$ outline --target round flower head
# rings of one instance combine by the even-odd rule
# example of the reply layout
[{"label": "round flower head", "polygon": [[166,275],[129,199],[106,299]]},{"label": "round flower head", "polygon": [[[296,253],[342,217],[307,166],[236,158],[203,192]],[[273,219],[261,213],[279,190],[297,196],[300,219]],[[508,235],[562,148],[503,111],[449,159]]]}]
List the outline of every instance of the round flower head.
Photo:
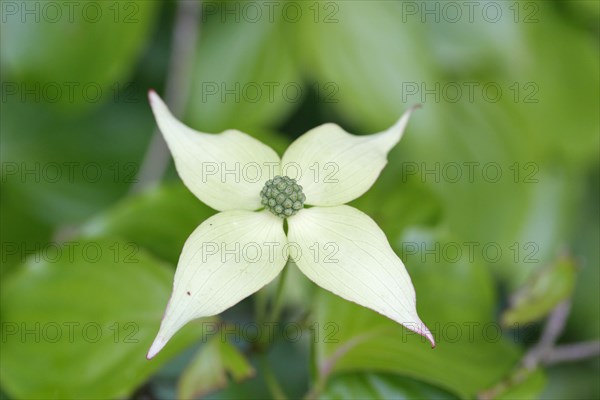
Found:
[{"label": "round flower head", "polygon": [[282,218],[290,217],[294,215],[303,208],[306,197],[302,192],[302,186],[298,185],[295,180],[285,176],[277,176],[272,179],[268,180],[265,185],[260,194],[262,199],[261,204],[274,214]]}]

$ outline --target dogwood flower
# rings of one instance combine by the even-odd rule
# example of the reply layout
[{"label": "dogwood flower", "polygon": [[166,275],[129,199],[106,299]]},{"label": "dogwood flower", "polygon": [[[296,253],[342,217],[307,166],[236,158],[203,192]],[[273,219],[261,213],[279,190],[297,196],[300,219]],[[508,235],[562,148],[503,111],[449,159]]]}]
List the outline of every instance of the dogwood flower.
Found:
[{"label": "dogwood flower", "polygon": [[[271,148],[250,136],[236,130],[227,130],[219,134],[202,133],[189,128],[174,117],[162,100],[154,91],[149,91],[149,100],[158,125],[172,154],[178,174],[189,190],[203,202],[220,212],[200,224],[185,242],[176,270],[172,293],[157,335],[147,355],[149,359],[155,356],[178,330],[191,320],[218,314],[256,292],[270,282],[283,270],[289,256],[308,278],[319,286],[345,299],[371,309],[426,337],[434,348],[435,339],[417,314],[415,292],[410,278],[402,262],[392,249],[382,231],[370,217],[353,207],[344,204],[364,194],[374,183],[387,162],[387,154],[399,141],[408,122],[412,109],[408,111],[388,130],[372,135],[358,136],[350,134],[335,124],[325,124],[311,130],[292,143],[281,158]],[[287,234],[283,227],[287,220]]]}]

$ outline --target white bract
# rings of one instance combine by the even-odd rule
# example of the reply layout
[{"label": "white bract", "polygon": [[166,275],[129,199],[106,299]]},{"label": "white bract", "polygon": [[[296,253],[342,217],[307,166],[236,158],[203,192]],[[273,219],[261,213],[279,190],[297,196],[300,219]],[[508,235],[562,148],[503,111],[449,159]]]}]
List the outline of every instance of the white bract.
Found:
[{"label": "white bract", "polygon": [[[290,256],[304,274],[317,285],[343,298],[374,310],[424,336],[435,346],[434,338],[417,314],[415,292],[410,278],[402,262],[391,248],[383,232],[371,218],[359,210],[344,204],[362,195],[373,185],[387,161],[387,154],[399,141],[408,122],[412,110],[407,111],[389,130],[365,136],[351,135],[335,124],[325,124],[311,130],[292,143],[281,159],[274,150],[248,135],[235,130],[228,130],[218,134],[201,133],[186,126],[176,119],[159,96],[151,90],[149,98],[156,120],[173,156],[178,173],[185,185],[203,202],[220,212],[202,223],[187,240],[183,248],[174,278],[173,291],[157,336],[148,353],[147,358],[153,358],[178,330],[191,320],[218,314],[256,292],[274,279],[281,272]],[[284,232],[284,219],[260,202],[268,181],[271,188],[276,175],[287,182],[295,182],[296,197],[305,197],[305,204],[313,207],[303,208],[287,218],[288,232]]]}]

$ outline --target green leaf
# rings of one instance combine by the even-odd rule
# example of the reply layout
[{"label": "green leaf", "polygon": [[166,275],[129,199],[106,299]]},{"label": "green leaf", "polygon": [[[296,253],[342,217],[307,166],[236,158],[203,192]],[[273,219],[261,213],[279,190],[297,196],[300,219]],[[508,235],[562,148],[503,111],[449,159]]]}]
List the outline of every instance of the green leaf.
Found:
[{"label": "green leaf", "polygon": [[1,185],[0,190],[2,201],[0,205],[0,218],[2,222],[0,225],[1,247],[0,278],[5,274],[23,262],[28,255],[35,253],[45,247],[51,239],[52,230],[50,226],[40,221],[25,210],[18,206],[19,196],[15,196],[13,192],[6,190],[6,185]]},{"label": "green leaf", "polygon": [[228,373],[236,383],[238,383],[255,375],[255,370],[245,357],[238,349],[231,344],[223,340],[220,335],[212,338],[204,344],[184,371],[178,383],[178,398],[184,399],[202,397],[207,394],[226,387]]},{"label": "green leaf", "polygon": [[286,115],[301,102],[304,91],[294,62],[292,48],[284,34],[280,17],[270,20],[266,14],[256,21],[251,21],[246,18],[239,19],[240,14],[226,10],[233,5],[226,3],[211,3],[211,10],[204,15],[206,19],[199,45],[186,121],[199,130],[207,132],[218,132],[228,129],[235,128],[245,131],[261,131],[265,128],[281,122]]},{"label": "green leaf", "polygon": [[[563,11],[550,2],[537,1],[539,23],[523,24],[528,51],[520,60],[519,68],[515,68],[515,80],[522,83],[531,82],[537,90],[535,96],[536,102],[520,104],[519,108],[523,116],[523,130],[535,145],[546,152],[545,156],[556,163],[567,164],[581,169],[596,164],[600,153],[600,122],[597,116],[600,105],[600,98],[596,89],[600,84],[600,61],[596,37],[580,28],[564,17]],[[521,96],[532,90],[521,90]],[[548,63],[548,59],[556,59],[556,62]],[[569,79],[556,79],[557,75]]]},{"label": "green leaf", "polygon": [[[469,397],[494,384],[506,375],[517,361],[519,352],[494,319],[495,295],[492,281],[487,270],[477,263],[469,263],[464,260],[452,263],[443,260],[423,263],[417,254],[404,254],[403,260],[408,269],[417,293],[417,308],[422,319],[432,331],[438,346],[432,350],[423,339],[383,316],[320,290],[316,303],[316,332],[315,359],[322,380],[330,371],[334,373],[370,370],[406,375],[443,388],[461,397]],[[423,233],[419,236],[405,237],[404,241],[426,241],[428,248],[433,248],[435,238],[442,243],[453,241],[446,237]]]},{"label": "green leaf", "polygon": [[[402,173],[419,180],[420,184],[436,194],[443,205],[443,224],[463,240],[477,245],[475,253],[477,260],[489,265],[510,287],[518,287],[538,267],[554,260],[558,255],[558,250],[573,230],[577,206],[583,196],[584,183],[580,175],[570,168],[542,161],[542,148],[522,133],[521,122],[507,100],[504,105],[462,102],[454,105],[450,111],[435,105],[426,107],[415,114],[414,123],[401,144],[404,155]],[[500,249],[498,253],[485,254],[485,247]],[[431,120],[441,124],[430,131]]]},{"label": "green leaf", "polygon": [[548,398],[582,400],[595,399],[600,397],[600,382],[597,378],[600,371],[600,360],[597,358],[583,363],[559,365],[548,368],[548,383],[543,392],[539,398],[544,399]]},{"label": "green leaf", "polygon": [[76,118],[67,118],[59,116],[43,104],[22,103],[13,99],[3,104],[1,130],[2,183],[6,185],[17,200],[17,204],[29,214],[48,224],[66,224],[80,222],[112,203],[125,193],[134,182],[152,130],[153,123],[150,109],[145,103],[111,104]]},{"label": "green leaf", "polygon": [[[486,262],[511,286],[520,285],[535,268],[556,258],[557,250],[569,237],[583,185],[577,171],[598,158],[598,98],[594,90],[598,75],[598,52],[593,36],[561,20],[549,2],[537,2],[518,8],[520,22],[533,11],[539,23],[514,23],[516,5],[501,5],[503,17],[497,24],[482,20],[479,12],[472,22],[463,8],[463,18],[456,22],[436,21],[434,15],[425,13],[425,4],[408,5],[419,9],[412,15],[403,4],[392,2],[328,2],[336,21],[330,24],[308,18],[300,27],[298,40],[310,74],[321,81],[334,81],[339,89],[337,108],[347,120],[369,133],[388,127],[410,103],[424,103],[425,107],[414,114],[397,153],[406,168],[417,167],[425,192],[434,191],[443,206],[442,213],[450,229],[467,241],[501,246],[503,257],[499,262]],[[483,93],[486,86],[500,87],[502,94],[497,102]],[[565,56],[549,68],[546,64],[557,51]],[[502,174],[499,181],[486,181],[497,166]],[[476,164],[474,181],[470,181],[468,163]],[[451,180],[457,165],[459,176],[458,182]],[[471,97],[468,84],[477,85]],[[458,87],[457,101],[451,89]],[[305,13],[312,17],[314,6]],[[512,260],[518,247],[517,262]],[[557,76],[573,78],[557,80]],[[413,96],[409,89],[418,90]],[[566,134],[576,128],[572,136]]]},{"label": "green leaf", "polygon": [[391,152],[388,163],[377,180],[367,193],[350,203],[357,208],[365,212],[375,220],[389,238],[400,237],[406,228],[415,226],[432,227],[438,225],[443,219],[443,205],[439,196],[429,187],[421,183],[415,176],[407,175],[401,157],[396,150]]},{"label": "green leaf", "polygon": [[185,241],[194,229],[204,220],[216,212],[205,205],[180,183],[173,183],[149,189],[144,192],[126,198],[104,213],[92,219],[82,229],[85,234],[94,235],[115,235],[135,243],[147,249],[155,255],[171,263],[176,264]]},{"label": "green leaf", "polygon": [[583,0],[570,1],[570,2],[566,4],[570,9],[578,17],[582,20],[586,22],[590,26],[598,26],[598,22],[600,17],[600,4],[596,2],[589,1]]},{"label": "green leaf", "polygon": [[301,3],[303,17],[294,32],[297,45],[303,57],[304,68],[316,91],[318,101],[326,106],[331,105],[343,113],[345,118],[359,126],[375,130],[387,128],[397,119],[406,108],[406,100],[402,98],[406,82],[435,81],[437,75],[430,52],[424,50],[430,47],[426,40],[427,27],[417,19],[405,20],[401,3],[387,1],[363,2],[333,1],[324,3]]},{"label": "green leaf", "polygon": [[[281,324],[263,327],[247,320],[243,321],[239,320],[233,324],[222,325],[218,331],[206,331],[206,338],[215,339],[235,344],[241,350],[243,349],[249,363],[256,367],[256,374],[253,378],[239,381],[230,378],[225,388],[206,395],[201,398],[214,399],[265,399],[274,397],[268,382],[274,375],[285,393],[291,399],[300,399],[307,392],[309,355],[308,348],[311,333],[307,330],[297,331],[299,336],[283,336],[287,326],[291,327],[290,323],[281,321]],[[153,392],[157,398],[180,398],[175,389],[180,379],[181,372],[194,357],[196,353],[186,353],[184,358],[179,356],[177,365],[170,363],[168,367],[161,370],[152,383]],[[244,333],[247,327],[255,332],[257,327],[260,334],[269,336],[270,347],[267,352],[254,352],[257,338],[254,334]],[[292,323],[294,327],[290,329],[290,335],[297,335],[291,333],[291,329],[301,329],[300,324]],[[213,327],[218,328],[220,323],[215,323]],[[229,312],[227,318],[232,317]]]},{"label": "green leaf", "polygon": [[[405,19],[422,22],[428,27],[425,33],[430,46],[427,50],[432,52],[435,56],[434,64],[442,68],[446,76],[456,77],[463,76],[476,77],[480,79],[496,75],[498,71],[504,71],[520,61],[520,56],[524,46],[522,42],[522,23],[515,23],[515,19],[522,22],[532,13],[533,5],[516,5],[512,3],[479,3],[470,11],[466,4],[441,4],[434,7],[428,6],[424,3],[404,5]],[[426,88],[434,88],[435,82],[427,82]],[[453,94],[450,89],[445,97],[452,98]],[[498,12],[499,18],[492,17],[492,12]],[[422,95],[408,96],[414,99]],[[440,11],[432,13],[433,8]],[[433,98],[433,94],[429,94],[429,99]],[[453,81],[459,85],[464,83]],[[462,86],[466,93],[467,88]]]},{"label": "green leaf", "polygon": [[597,206],[600,202],[600,179],[598,170],[596,167],[594,172],[590,174],[589,179],[590,183],[588,187],[589,192],[583,207],[577,231],[578,233],[572,240],[572,249],[574,257],[581,263],[581,270],[578,275],[572,301],[572,308],[566,328],[572,341],[600,339],[600,324],[598,320],[600,313],[600,293],[597,289],[600,285],[600,249],[598,245],[600,241],[600,211]]},{"label": "green leaf", "polygon": [[66,112],[89,107],[111,98],[112,91],[119,80],[131,72],[133,64],[140,54],[154,23],[158,3],[138,0],[126,2],[101,2],[86,0],[75,3],[12,3],[3,8],[3,19],[1,41],[3,70],[10,78],[3,82],[9,95],[32,101],[30,91],[37,93],[36,101],[61,106]]},{"label": "green leaf", "polygon": [[539,368],[533,371],[528,371],[523,379],[518,382],[509,383],[505,390],[498,394],[497,399],[508,400],[518,399],[523,400],[535,400],[541,398],[545,398],[540,396],[545,387],[547,382],[546,375],[542,369]]},{"label": "green leaf", "polygon": [[116,398],[128,396],[166,361],[198,339],[202,331],[200,323],[190,325],[175,336],[161,355],[151,361],[146,360],[145,355],[156,333],[172,287],[172,271],[134,244],[110,238],[70,240],[53,253],[41,252],[29,258],[25,265],[2,282],[1,303],[1,317],[3,337],[0,382],[9,395],[18,398]]},{"label": "green leaf", "polygon": [[334,377],[327,385],[326,389],[319,397],[319,399],[328,400],[357,398],[364,399],[377,399],[381,400],[392,399],[398,400],[417,399],[456,399],[456,397],[442,390],[409,378],[386,374],[364,373],[349,373]]},{"label": "green leaf", "polygon": [[577,272],[577,267],[574,259],[566,256],[563,256],[551,264],[542,268],[533,275],[524,286],[517,291],[511,300],[511,305],[509,309],[504,312],[502,319],[503,325],[508,326],[515,324],[525,324],[539,320],[545,316],[562,301],[570,297],[574,289]]}]

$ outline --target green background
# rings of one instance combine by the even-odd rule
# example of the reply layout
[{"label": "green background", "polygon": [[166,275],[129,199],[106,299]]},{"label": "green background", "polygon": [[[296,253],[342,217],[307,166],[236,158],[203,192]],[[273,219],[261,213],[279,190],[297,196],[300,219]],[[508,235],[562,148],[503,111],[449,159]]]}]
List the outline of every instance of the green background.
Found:
[{"label": "green background", "polygon": [[419,314],[437,336],[436,350],[385,318],[320,290],[289,264],[283,294],[283,312],[269,341],[257,343],[253,338],[232,333],[255,322],[254,305],[273,296],[273,284],[219,316],[189,324],[153,361],[144,359],[169,296],[175,266],[184,240],[198,224],[215,212],[184,189],[171,164],[163,177],[143,183],[137,177],[156,126],[145,95],[150,87],[163,95],[172,55],[177,3],[148,1],[78,1],[71,10],[62,2],[1,2],[1,241],[2,245],[0,398],[168,398],[204,395],[215,398],[301,397],[307,393],[322,398],[475,398],[495,389],[495,398],[600,398],[599,357],[557,365],[543,365],[520,376],[519,361],[538,341],[547,316],[557,304],[569,298],[573,306],[557,345],[600,338],[599,175],[599,5],[598,1],[446,2],[427,1],[204,2],[196,22],[201,32],[197,48],[182,47],[194,57],[179,94],[190,93],[181,119],[193,128],[211,133],[234,127],[261,139],[281,154],[293,139],[320,123],[335,122],[354,134],[375,133],[389,126],[411,105],[422,104],[373,189],[352,203],[378,222],[409,270],[417,292]]}]

